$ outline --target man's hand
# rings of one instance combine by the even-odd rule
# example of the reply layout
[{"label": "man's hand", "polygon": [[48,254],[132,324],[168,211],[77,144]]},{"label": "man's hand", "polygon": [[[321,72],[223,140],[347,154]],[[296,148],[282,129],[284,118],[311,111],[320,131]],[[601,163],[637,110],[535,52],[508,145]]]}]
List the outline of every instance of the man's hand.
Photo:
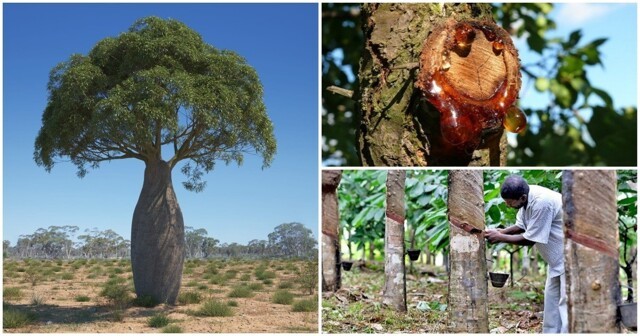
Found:
[{"label": "man's hand", "polygon": [[501,230],[491,229],[486,229],[484,232],[484,237],[491,243],[495,243],[504,241],[503,238],[504,235],[499,231]]}]

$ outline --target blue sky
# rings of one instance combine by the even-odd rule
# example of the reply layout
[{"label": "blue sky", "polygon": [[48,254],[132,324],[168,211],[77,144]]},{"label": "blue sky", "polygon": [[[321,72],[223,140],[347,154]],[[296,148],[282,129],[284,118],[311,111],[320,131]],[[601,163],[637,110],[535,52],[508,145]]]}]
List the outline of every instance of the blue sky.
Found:
[{"label": "blue sky", "polygon": [[3,238],[15,243],[19,235],[33,233],[37,228],[55,225],[78,225],[82,230],[91,228],[112,229],[128,239],[133,211],[142,185],[144,164],[137,160],[119,160],[105,163],[82,179],[77,178],[75,166],[70,163],[60,163],[49,173],[33,162],[33,143],[41,124],[41,115],[47,101],[46,87],[50,69],[74,53],[87,53],[100,39],[126,31],[136,19],[150,15],[179,20],[201,34],[206,42],[220,49],[234,50],[244,57],[256,69],[264,87],[264,97],[268,113],[274,124],[279,149],[270,168],[261,170],[261,157],[246,156],[243,166],[218,164],[205,178],[208,182],[205,191],[197,194],[185,190],[180,183],[185,179],[178,169],[174,170],[173,181],[186,225],[207,230],[211,236],[223,242],[244,244],[253,239],[266,239],[277,225],[294,221],[302,223],[317,236],[318,218],[318,125],[318,27],[317,4],[4,4],[3,177]]}]

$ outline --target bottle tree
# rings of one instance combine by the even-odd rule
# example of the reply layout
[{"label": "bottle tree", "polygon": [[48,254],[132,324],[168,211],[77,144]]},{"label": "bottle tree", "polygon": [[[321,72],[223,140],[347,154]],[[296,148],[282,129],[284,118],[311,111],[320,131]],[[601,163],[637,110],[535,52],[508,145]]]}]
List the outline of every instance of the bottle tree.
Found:
[{"label": "bottle tree", "polygon": [[206,184],[201,175],[212,170],[217,161],[242,163],[245,153],[261,154],[264,168],[270,165],[276,150],[272,124],[267,115],[262,96],[262,87],[256,72],[241,56],[231,51],[219,50],[206,43],[199,34],[179,21],[148,17],[136,21],[125,33],[99,41],[87,55],[75,54],[51,70],[48,87],[49,97],[42,119],[42,126],[35,142],[35,161],[49,172],[60,159],[70,160],[77,168],[79,177],[84,176],[89,168],[95,168],[105,161],[124,159],[138,159],[145,163],[143,187],[133,214],[131,237],[131,255],[135,289],[138,296],[150,296],[158,302],[175,303],[180,286],[185,249],[183,217],[173,187],[171,171],[182,161],[181,170],[187,178],[183,185],[188,190],[201,192]]}]

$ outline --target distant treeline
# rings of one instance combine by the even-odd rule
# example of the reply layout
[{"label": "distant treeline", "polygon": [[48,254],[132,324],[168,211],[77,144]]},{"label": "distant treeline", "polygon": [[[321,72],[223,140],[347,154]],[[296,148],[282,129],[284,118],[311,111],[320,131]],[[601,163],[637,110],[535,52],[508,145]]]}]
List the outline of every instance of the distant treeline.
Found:
[{"label": "distant treeline", "polygon": [[[80,258],[95,259],[130,258],[130,242],[112,230],[86,229],[84,233],[76,236],[79,230],[78,226],[51,226],[46,229],[40,228],[32,234],[20,236],[15,246],[11,246],[8,240],[3,240],[3,256],[13,258],[68,259],[76,259]],[[313,236],[311,231],[302,224],[293,222],[279,225],[268,236],[266,240],[256,239],[252,240],[246,245],[235,243],[220,243],[218,239],[208,236],[208,231],[202,228],[196,229],[189,227],[185,227],[185,244],[186,258],[190,259],[203,258],[281,258],[317,259],[317,243]]]}]

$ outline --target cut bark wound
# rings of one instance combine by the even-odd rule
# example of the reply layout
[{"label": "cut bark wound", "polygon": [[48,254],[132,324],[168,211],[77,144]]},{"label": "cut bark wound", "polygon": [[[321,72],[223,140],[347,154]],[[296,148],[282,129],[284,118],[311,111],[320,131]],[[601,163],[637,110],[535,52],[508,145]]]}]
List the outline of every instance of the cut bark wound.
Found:
[{"label": "cut bark wound", "polygon": [[434,29],[425,42],[420,59],[420,72],[415,86],[423,92],[426,99],[440,111],[440,128],[443,140],[442,146],[449,147],[449,151],[470,152],[478,148],[484,138],[491,134],[501,133],[507,112],[511,108],[510,119],[526,123],[521,112],[514,114],[512,106],[516,101],[521,84],[518,54],[507,32],[490,21],[469,20],[461,21],[449,19]]},{"label": "cut bark wound", "polygon": [[339,289],[341,284],[340,252],[339,237],[339,214],[338,207],[337,188],[341,179],[341,171],[337,170],[327,170],[322,172],[322,291],[335,291]]},{"label": "cut bark wound", "polygon": [[565,266],[567,281],[567,286],[569,321],[569,333],[620,333],[620,326],[617,320],[617,306],[620,301],[620,287],[618,277],[618,255],[617,250],[619,242],[618,234],[616,190],[617,184],[615,171],[592,170],[588,171],[563,171],[563,198],[565,233]]}]

